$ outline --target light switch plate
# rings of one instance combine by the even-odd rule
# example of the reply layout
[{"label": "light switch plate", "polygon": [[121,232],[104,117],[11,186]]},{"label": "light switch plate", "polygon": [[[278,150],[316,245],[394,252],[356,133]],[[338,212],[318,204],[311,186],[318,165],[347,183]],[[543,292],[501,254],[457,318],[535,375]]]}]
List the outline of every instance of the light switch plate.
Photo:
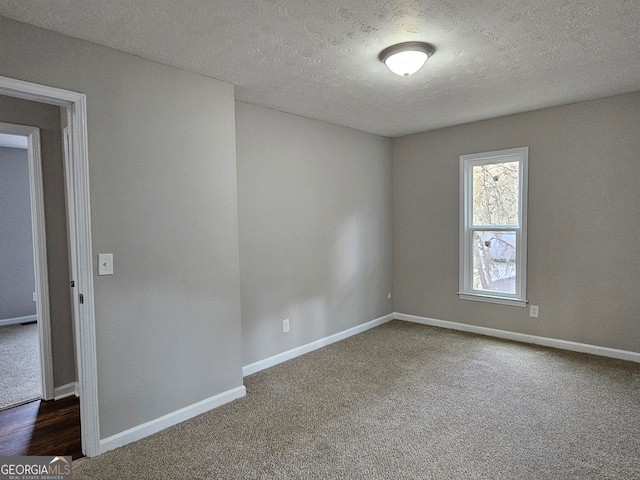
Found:
[{"label": "light switch plate", "polygon": [[113,254],[98,254],[98,275],[113,275]]}]

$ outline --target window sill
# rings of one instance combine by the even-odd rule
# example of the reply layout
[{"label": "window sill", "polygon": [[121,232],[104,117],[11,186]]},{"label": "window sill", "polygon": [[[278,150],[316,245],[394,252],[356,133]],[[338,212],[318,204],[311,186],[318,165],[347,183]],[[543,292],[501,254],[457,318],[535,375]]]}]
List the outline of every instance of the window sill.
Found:
[{"label": "window sill", "polygon": [[458,295],[459,299],[464,300],[476,301],[490,303],[512,306],[521,307],[526,307],[529,301],[524,300],[509,298],[476,294],[464,293],[459,292]]}]

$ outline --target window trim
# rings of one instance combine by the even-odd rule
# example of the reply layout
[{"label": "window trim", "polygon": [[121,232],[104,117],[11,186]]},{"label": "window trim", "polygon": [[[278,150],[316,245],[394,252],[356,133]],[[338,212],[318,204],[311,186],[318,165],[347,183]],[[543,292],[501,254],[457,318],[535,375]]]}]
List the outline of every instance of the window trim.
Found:
[{"label": "window trim", "polygon": [[[459,286],[458,297],[462,300],[468,300],[522,307],[526,307],[528,303],[526,297],[527,233],[528,177],[528,146],[503,150],[460,155],[460,220],[459,243]],[[472,198],[471,191],[473,166],[507,162],[516,160],[520,163],[519,190],[519,225],[475,226],[471,222],[472,208]],[[473,289],[472,284],[473,269],[471,245],[473,231],[479,229],[488,230],[512,230],[516,232],[516,294],[487,292]]]}]

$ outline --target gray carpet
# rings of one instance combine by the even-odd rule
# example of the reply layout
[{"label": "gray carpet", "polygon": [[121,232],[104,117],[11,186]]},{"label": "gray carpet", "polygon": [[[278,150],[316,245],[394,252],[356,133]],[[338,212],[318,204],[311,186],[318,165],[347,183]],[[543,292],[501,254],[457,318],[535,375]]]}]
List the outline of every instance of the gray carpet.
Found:
[{"label": "gray carpet", "polygon": [[0,326],[0,410],[8,408],[37,399],[41,397],[41,370],[39,352],[38,327],[36,323],[27,325],[14,325]]},{"label": "gray carpet", "polygon": [[412,479],[640,479],[640,364],[550,349],[397,321],[392,322],[245,378],[248,396],[140,441],[93,458],[74,461],[74,479]]}]

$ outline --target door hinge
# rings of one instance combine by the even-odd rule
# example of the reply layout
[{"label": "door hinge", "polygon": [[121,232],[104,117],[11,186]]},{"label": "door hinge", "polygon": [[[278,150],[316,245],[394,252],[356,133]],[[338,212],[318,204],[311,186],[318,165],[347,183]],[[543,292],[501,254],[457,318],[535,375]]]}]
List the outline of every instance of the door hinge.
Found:
[{"label": "door hinge", "polygon": [[84,303],[84,299],[83,294],[79,294],[79,303],[82,304]]},{"label": "door hinge", "polygon": [[75,281],[70,281],[70,287],[73,288],[75,287]]}]

